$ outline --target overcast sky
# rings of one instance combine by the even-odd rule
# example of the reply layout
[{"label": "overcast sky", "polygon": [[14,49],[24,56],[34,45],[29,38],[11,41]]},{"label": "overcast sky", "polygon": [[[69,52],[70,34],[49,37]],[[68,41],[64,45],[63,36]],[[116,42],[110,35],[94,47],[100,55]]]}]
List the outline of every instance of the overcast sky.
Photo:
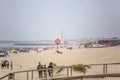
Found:
[{"label": "overcast sky", "polygon": [[53,40],[57,38],[55,37],[61,36],[61,30],[63,30],[63,36],[67,39],[72,39],[89,38],[108,37],[120,37],[120,0],[0,0],[0,40],[20,40],[24,41],[25,40],[29,41],[44,40]]}]

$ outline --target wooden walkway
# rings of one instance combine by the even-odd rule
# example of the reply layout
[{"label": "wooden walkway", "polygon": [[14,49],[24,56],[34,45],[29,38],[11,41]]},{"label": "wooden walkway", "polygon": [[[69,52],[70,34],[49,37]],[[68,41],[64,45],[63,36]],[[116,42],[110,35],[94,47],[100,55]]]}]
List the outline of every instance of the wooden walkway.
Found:
[{"label": "wooden walkway", "polygon": [[[94,75],[90,75],[76,76],[71,76],[69,77],[65,76],[61,76],[55,77],[47,78],[47,80],[51,80],[60,79],[58,80],[63,79],[69,79],[67,80],[72,79],[79,79],[92,78],[99,78],[112,77],[120,77],[120,73],[115,73],[117,74],[108,74],[104,75],[102,74]],[[32,79],[35,80],[46,80],[46,78],[42,78],[40,79]]]},{"label": "wooden walkway", "polygon": [[[7,77],[8,77],[8,80],[17,80],[16,74],[22,73],[26,74],[25,77],[26,75],[26,79],[23,80],[52,80],[59,79],[59,80],[62,79],[77,79],[92,78],[98,78],[113,77],[119,77],[120,79],[120,63],[107,63],[103,64],[90,64],[88,65],[92,67],[93,70],[93,67],[97,66],[99,68],[94,68],[96,69],[100,69],[100,73],[97,74],[93,72],[94,74],[83,73],[81,76],[81,74],[79,75],[73,75],[73,71],[71,66],[66,66],[62,67],[64,66],[61,67],[67,69],[66,70],[66,74],[64,77],[63,75],[61,76],[48,77],[39,79],[38,78],[36,79],[34,76],[34,72],[39,71],[37,70],[31,70],[21,71],[10,73],[0,78],[0,80],[2,80]],[[119,69],[115,70],[110,66],[117,66],[115,67]],[[55,69],[62,68],[60,67],[55,67],[57,68],[53,68]],[[112,70],[112,74],[110,71],[108,70]],[[48,69],[45,70],[48,71]],[[85,64],[84,66],[86,66]]]}]

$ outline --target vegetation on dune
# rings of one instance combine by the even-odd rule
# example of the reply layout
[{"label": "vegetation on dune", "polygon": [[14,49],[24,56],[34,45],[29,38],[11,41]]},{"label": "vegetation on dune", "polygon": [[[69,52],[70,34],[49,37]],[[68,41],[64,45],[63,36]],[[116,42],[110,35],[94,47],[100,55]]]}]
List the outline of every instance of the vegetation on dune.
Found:
[{"label": "vegetation on dune", "polygon": [[82,73],[86,73],[88,68],[92,68],[88,65],[78,64],[76,65],[72,65],[73,69],[73,71]]},{"label": "vegetation on dune", "polygon": [[[88,71],[86,70],[92,68],[88,65],[78,64],[74,65],[72,65],[72,68],[74,72],[86,73]],[[62,67],[58,69],[56,73],[59,73],[63,71],[65,69]],[[75,79],[71,79],[67,78],[69,79],[54,79],[57,80],[77,80]]]},{"label": "vegetation on dune", "polygon": [[63,68],[59,68],[56,73],[59,73],[63,71],[65,69]]},{"label": "vegetation on dune", "polygon": [[[72,65],[73,71],[82,73],[86,73],[87,71],[87,69],[92,68],[88,65],[78,64],[74,65]],[[59,73],[63,71],[65,69],[62,67],[58,69],[56,73]]]}]

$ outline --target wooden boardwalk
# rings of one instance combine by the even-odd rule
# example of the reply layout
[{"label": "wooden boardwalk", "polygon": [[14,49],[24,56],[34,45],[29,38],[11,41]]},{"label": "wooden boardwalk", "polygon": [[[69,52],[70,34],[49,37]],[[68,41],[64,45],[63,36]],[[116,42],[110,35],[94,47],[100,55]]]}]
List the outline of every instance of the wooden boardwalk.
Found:
[{"label": "wooden boardwalk", "polygon": [[[63,76],[53,77],[49,78],[51,77],[47,78],[47,80],[51,80],[60,79],[58,80],[63,79],[69,79],[67,80],[72,79],[79,79],[92,78],[99,78],[112,77],[120,77],[120,73],[115,73],[117,74],[108,74],[104,75],[102,74],[94,75],[90,75],[76,76],[69,76],[71,77]],[[42,78],[40,79],[32,79],[35,80],[46,80],[46,78]]]},{"label": "wooden boardwalk", "polygon": [[[21,71],[10,73],[0,78],[0,80],[2,80],[7,77],[8,77],[8,80],[18,80],[16,76],[15,78],[16,74],[22,73],[27,74],[23,76],[26,76],[26,79],[23,80],[54,80],[58,79],[56,80],[67,79],[78,79],[93,78],[98,78],[113,77],[119,77],[120,79],[120,63],[107,63],[103,64],[90,64],[88,65],[92,67],[92,69],[97,66],[99,68],[95,68],[95,69],[99,69],[100,72],[99,73],[95,73],[93,72],[93,74],[85,73],[84,72],[81,76],[81,74],[77,75],[73,75],[73,71],[71,66],[66,66],[62,67],[64,66],[61,67],[67,69],[66,70],[66,74],[64,77],[63,75],[59,76],[48,77],[48,74],[46,78],[40,78],[42,79],[36,78],[34,76],[35,74],[33,73],[39,70],[31,70]],[[110,66],[116,66],[116,68],[114,69]],[[55,69],[62,68],[60,67],[55,67],[57,68],[53,68]],[[48,69],[45,70],[48,71]],[[109,71],[112,70],[112,72]],[[86,66],[85,64],[84,66]],[[117,67],[117,71],[116,69]],[[96,70],[92,70],[94,71]]]}]

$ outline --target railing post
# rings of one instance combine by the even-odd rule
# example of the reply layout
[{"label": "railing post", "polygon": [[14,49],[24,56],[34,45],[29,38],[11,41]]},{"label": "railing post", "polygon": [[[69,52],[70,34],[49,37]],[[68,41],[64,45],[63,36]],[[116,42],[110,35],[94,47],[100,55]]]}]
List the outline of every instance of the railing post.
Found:
[{"label": "railing post", "polygon": [[15,80],[15,74],[14,72],[13,79],[14,80]]},{"label": "railing post", "polygon": [[103,74],[104,76],[106,72],[106,68],[104,63],[103,65]]},{"label": "railing post", "polygon": [[11,80],[15,80],[15,76],[14,73],[9,73],[8,78],[8,80],[13,79]]},{"label": "railing post", "polygon": [[71,77],[72,75],[72,65],[71,67]]},{"label": "railing post", "polygon": [[27,72],[27,80],[28,80],[28,70]]},{"label": "railing post", "polygon": [[107,74],[107,64],[103,64],[103,73],[104,75]]},{"label": "railing post", "polygon": [[67,66],[67,78],[69,75],[69,68]]},{"label": "railing post", "polygon": [[108,67],[106,63],[106,65],[106,73],[107,75],[107,71]]},{"label": "railing post", "polygon": [[32,80],[33,80],[33,70],[32,72]]},{"label": "railing post", "polygon": [[85,64],[84,66],[84,76],[85,74]]}]

